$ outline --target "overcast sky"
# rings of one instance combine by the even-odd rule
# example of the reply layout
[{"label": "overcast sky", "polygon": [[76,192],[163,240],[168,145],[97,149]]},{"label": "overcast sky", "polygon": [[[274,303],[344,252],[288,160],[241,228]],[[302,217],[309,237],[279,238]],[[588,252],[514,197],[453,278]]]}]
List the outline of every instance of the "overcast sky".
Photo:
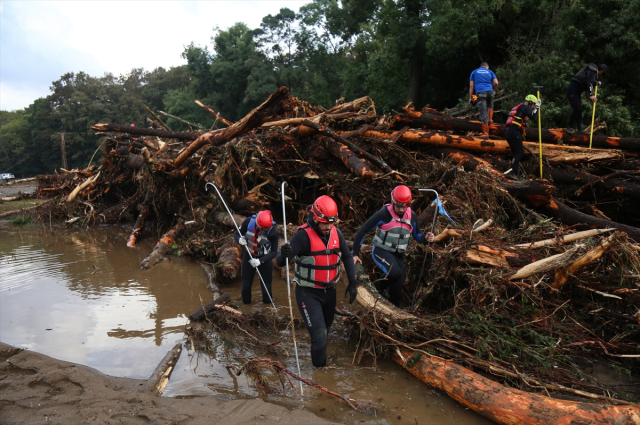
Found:
[{"label": "overcast sky", "polygon": [[48,95],[51,83],[67,72],[83,71],[93,76],[101,76],[107,71],[119,76],[137,66],[150,70],[160,66],[167,68],[187,63],[180,57],[186,44],[209,45],[215,26],[225,29],[240,21],[252,28],[258,27],[264,15],[277,13],[281,7],[287,7],[297,12],[300,6],[311,1],[211,1],[203,2],[189,1],[181,2],[159,1],[59,1],[10,1],[0,0],[0,110],[12,110],[24,108],[38,98]]}]

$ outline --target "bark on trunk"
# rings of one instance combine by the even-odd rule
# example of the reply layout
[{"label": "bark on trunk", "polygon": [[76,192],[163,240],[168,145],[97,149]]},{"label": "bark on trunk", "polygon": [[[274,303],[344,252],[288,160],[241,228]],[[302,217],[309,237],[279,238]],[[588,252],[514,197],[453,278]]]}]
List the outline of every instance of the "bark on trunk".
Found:
[{"label": "bark on trunk", "polygon": [[347,146],[355,153],[362,156],[388,173],[393,171],[384,161],[361,148],[354,143],[337,134],[332,130],[326,127],[321,126],[308,120],[306,120],[301,123],[307,127],[313,128],[319,133]]},{"label": "bark on trunk", "polygon": [[[482,132],[481,122],[461,119],[440,115],[408,111],[407,115],[396,115],[391,122],[391,128],[398,129],[407,126],[414,128]],[[589,146],[589,135],[581,134],[567,134],[565,130],[542,128],[542,142],[555,144],[560,143],[568,145]],[[640,139],[599,136],[593,135],[593,148],[610,149],[617,149],[640,152]],[[489,133],[496,136],[504,137],[505,125],[501,124],[491,124],[489,128]],[[538,141],[538,127],[530,127],[525,129],[526,139],[530,141]]]},{"label": "bark on trunk", "polygon": [[229,238],[227,242],[217,249],[216,254],[219,262],[218,269],[221,275],[228,281],[236,279],[240,274],[242,260],[243,250],[241,250],[241,246],[237,244],[233,238]]},{"label": "bark on trunk", "polygon": [[142,234],[146,221],[149,209],[148,204],[150,200],[151,191],[147,190],[144,200],[139,206],[139,214],[135,223],[134,228],[127,242],[127,247],[135,247],[137,241]]},{"label": "bark on trunk", "polygon": [[[467,136],[461,136],[433,131],[406,131],[399,136],[397,140],[407,143],[422,144],[438,147],[453,148],[472,151],[499,154],[511,154],[511,150],[506,140],[488,140]],[[549,162],[554,163],[574,164],[607,160],[612,161],[619,161],[625,157],[618,151],[591,149],[585,148],[554,145],[543,145],[543,158]],[[394,139],[399,133],[369,130],[364,133],[364,137],[388,139]],[[538,143],[524,142],[524,146],[538,153]]]},{"label": "bark on trunk", "polygon": [[579,423],[590,424],[629,424],[640,423],[640,406],[617,406],[555,399],[507,387],[452,362],[426,356],[402,349],[394,355],[394,360],[427,385],[441,390],[456,401],[499,424],[512,425],[526,424],[531,425],[570,425]]},{"label": "bark on trunk", "polygon": [[160,262],[166,259],[168,254],[170,254],[172,247],[175,243],[176,228],[173,228],[166,233],[158,242],[151,253],[140,263],[139,269],[146,270],[154,266]]},{"label": "bark on trunk", "polygon": [[163,130],[139,127],[130,127],[130,126],[112,123],[99,123],[91,126],[91,129],[98,131],[110,131],[140,135],[155,136],[165,138],[170,138],[182,140],[195,140],[199,137],[196,133],[182,132],[176,132]]},{"label": "bark on trunk", "polygon": [[230,298],[228,294],[224,293],[215,299],[211,302],[200,308],[190,315],[189,318],[192,321],[198,321],[203,320],[206,316],[208,314],[212,311],[218,306],[226,303],[230,301]]},{"label": "bark on trunk", "polygon": [[375,177],[375,172],[367,165],[366,161],[357,156],[346,146],[336,141],[329,137],[322,137],[320,140],[326,149],[337,158],[355,175],[363,179],[372,183]]},{"label": "bark on trunk", "polygon": [[286,87],[282,87],[275,92],[263,103],[252,111],[239,121],[221,131],[204,133],[195,140],[175,159],[173,166],[178,167],[192,155],[201,148],[207,145],[219,145],[250,131],[268,121],[276,114],[281,107],[282,101],[289,96],[289,91]]},{"label": "bark on trunk", "polygon": [[545,215],[552,217],[568,225],[576,225],[582,229],[614,228],[627,233],[629,237],[636,241],[640,241],[640,229],[630,226],[585,214],[568,207],[552,196],[554,188],[543,181],[532,180],[513,182],[508,182],[500,172],[496,170],[487,162],[470,154],[454,150],[442,149],[438,151],[456,163],[464,165],[469,169],[484,168],[495,175],[501,176],[503,185],[510,194],[529,204]]}]

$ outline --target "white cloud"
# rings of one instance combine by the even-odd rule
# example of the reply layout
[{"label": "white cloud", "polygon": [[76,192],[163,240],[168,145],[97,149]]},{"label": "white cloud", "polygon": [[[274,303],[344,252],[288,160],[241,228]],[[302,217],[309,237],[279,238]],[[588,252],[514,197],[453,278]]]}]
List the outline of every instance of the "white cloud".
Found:
[{"label": "white cloud", "polygon": [[198,45],[209,45],[215,26],[225,29],[240,21],[252,28],[257,28],[265,15],[278,13],[280,8],[287,7],[296,11],[307,1],[250,1],[164,2],[115,1],[67,2],[0,2],[0,79],[2,86],[0,109],[26,107],[38,97],[49,95],[48,86],[64,73],[82,71],[97,76],[110,72],[117,75],[139,67],[151,70],[160,66],[167,68],[185,63],[181,56],[185,46],[192,42]]}]

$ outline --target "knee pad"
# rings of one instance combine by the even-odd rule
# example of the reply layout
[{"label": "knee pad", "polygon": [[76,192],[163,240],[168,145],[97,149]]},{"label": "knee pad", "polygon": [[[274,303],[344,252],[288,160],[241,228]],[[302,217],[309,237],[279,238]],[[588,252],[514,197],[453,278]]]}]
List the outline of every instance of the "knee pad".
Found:
[{"label": "knee pad", "polygon": [[322,367],[326,366],[327,354],[326,356],[327,340],[327,330],[323,328],[324,329],[317,329],[311,333],[311,348],[312,360],[313,366],[318,367]]}]

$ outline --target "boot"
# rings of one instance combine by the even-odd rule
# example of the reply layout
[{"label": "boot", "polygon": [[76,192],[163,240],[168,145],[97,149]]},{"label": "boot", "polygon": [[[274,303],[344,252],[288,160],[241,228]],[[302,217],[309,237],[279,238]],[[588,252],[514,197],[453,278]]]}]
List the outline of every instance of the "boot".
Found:
[{"label": "boot", "polygon": [[489,137],[489,125],[486,123],[482,123],[482,127],[483,133],[479,138],[484,139],[488,139]]},{"label": "boot", "polygon": [[488,123],[489,125],[493,124],[493,117],[494,109],[492,108],[488,108]]}]

